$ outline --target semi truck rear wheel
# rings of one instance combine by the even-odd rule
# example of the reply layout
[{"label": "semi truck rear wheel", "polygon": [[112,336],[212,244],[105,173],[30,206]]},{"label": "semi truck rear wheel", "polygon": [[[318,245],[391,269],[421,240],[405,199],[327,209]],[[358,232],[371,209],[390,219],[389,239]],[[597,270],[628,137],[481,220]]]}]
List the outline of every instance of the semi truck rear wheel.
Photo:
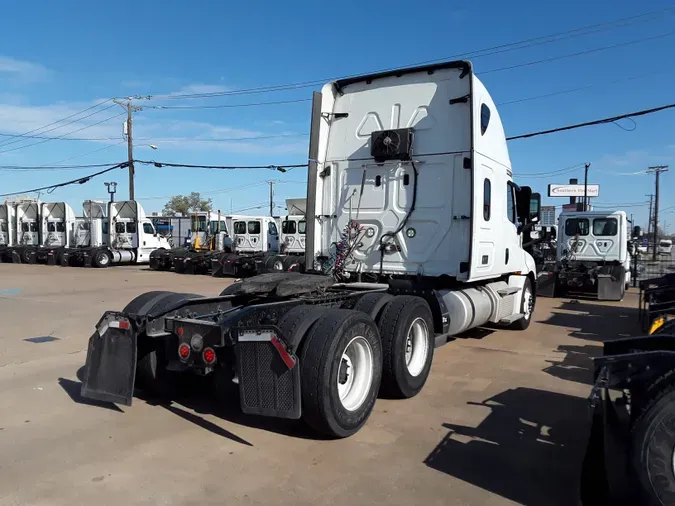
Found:
[{"label": "semi truck rear wheel", "polygon": [[109,266],[112,260],[110,255],[107,251],[103,250],[99,250],[94,254],[93,261],[94,266],[98,268],[105,268]]},{"label": "semi truck rear wheel", "polygon": [[432,312],[426,301],[418,296],[395,296],[384,308],[379,319],[379,327],[383,350],[383,373],[381,391],[387,396],[399,398],[409,398],[415,396],[423,387],[428,377],[433,359],[434,349],[434,329]]},{"label": "semi truck rear wheel", "polygon": [[353,435],[365,424],[371,413],[376,400],[382,373],[382,354],[380,338],[375,323],[365,313],[341,309],[329,309],[311,328],[302,347],[300,362],[303,419],[314,429],[331,437],[342,438]]},{"label": "semi truck rear wheel", "polygon": [[632,437],[632,465],[641,485],[640,490],[641,500],[639,504],[646,506],[658,506],[668,504],[675,504],[675,435],[672,429],[675,425],[675,389],[672,385],[662,390],[650,400],[633,426]]}]

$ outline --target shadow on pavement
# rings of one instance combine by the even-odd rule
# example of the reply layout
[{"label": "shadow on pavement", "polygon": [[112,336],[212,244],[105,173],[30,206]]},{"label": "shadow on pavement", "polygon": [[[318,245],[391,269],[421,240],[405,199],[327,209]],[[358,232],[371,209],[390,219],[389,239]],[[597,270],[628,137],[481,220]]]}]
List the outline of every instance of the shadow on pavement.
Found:
[{"label": "shadow on pavement", "polygon": [[520,504],[535,506],[550,506],[578,504],[580,472],[589,430],[587,400],[582,398],[527,388],[518,388],[505,391],[477,405],[488,407],[492,410],[477,428],[444,423],[449,432],[425,460],[426,465]]},{"label": "shadow on pavement", "polygon": [[[81,396],[81,388],[82,384],[78,381],[75,381],[64,378],[58,378],[58,383],[69,396],[73,402],[80,404],[100,407],[119,412],[123,412],[118,406],[112,403],[90,399]],[[79,370],[78,375],[79,377]]]},{"label": "shadow on pavement", "polygon": [[594,304],[586,301],[573,300],[561,303],[557,309],[579,312],[580,314],[558,312],[552,311],[550,318],[537,322],[546,325],[552,325],[574,329],[569,332],[569,336],[582,339],[600,342],[610,339],[639,335],[641,332],[638,317],[638,308],[633,308],[608,305]]},{"label": "shadow on pavement", "polygon": [[602,350],[601,346],[591,345],[576,346],[572,345],[559,345],[556,351],[564,355],[561,361],[556,361],[546,360],[551,365],[543,369],[544,372],[561,379],[588,385],[593,385],[593,380],[594,370],[592,358],[602,356]]},{"label": "shadow on pavement", "polygon": [[212,415],[224,421],[240,425],[259,429],[301,439],[325,439],[320,435],[314,432],[299,420],[282,419],[243,414],[240,407],[239,391],[237,385],[231,382],[217,389],[214,385],[214,378],[182,374],[180,380],[166,398],[157,398],[139,390],[135,390],[134,397],[155,406],[159,406],[181,417],[217,434],[247,445],[254,445],[198,415]]}]

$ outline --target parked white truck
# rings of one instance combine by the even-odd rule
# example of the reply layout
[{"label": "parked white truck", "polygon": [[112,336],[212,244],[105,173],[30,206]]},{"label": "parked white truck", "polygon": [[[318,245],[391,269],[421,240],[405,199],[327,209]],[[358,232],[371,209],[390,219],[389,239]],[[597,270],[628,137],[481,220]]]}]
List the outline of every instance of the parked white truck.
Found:
[{"label": "parked white truck", "polygon": [[563,212],[559,216],[556,261],[555,269],[549,274],[554,290],[550,295],[582,295],[595,297],[599,300],[621,300],[631,282],[630,226],[625,211],[604,212],[600,211]]},{"label": "parked white truck", "polygon": [[122,311],[107,311],[90,338],[82,390],[83,397],[130,405],[135,387],[162,393],[176,371],[211,376],[216,384],[233,381],[238,385],[240,407],[245,413],[304,420],[316,430],[333,437],[349,437],[365,424],[380,393],[403,398],[413,397],[423,388],[430,371],[435,345],[470,328],[490,323],[522,330],[530,325],[536,300],[534,259],[522,248],[522,236],[538,218],[539,207],[529,188],[514,185],[504,132],[496,106],[466,60],[343,79],[328,84],[314,96],[310,139],[306,223],[306,274],[289,272],[262,274],[228,286],[218,297],[151,291],[132,300]]},{"label": "parked white truck", "polygon": [[0,204],[0,262],[12,262],[11,248],[15,246],[17,238],[16,231],[16,221],[15,217],[16,211],[16,206],[14,202],[7,199],[3,204]]},{"label": "parked white truck", "polygon": [[36,199],[22,199],[16,202],[15,212],[16,230],[17,231],[16,244],[11,251],[12,259],[14,263],[35,263],[37,255],[37,250],[40,244],[40,212],[41,202]]},{"label": "parked white truck", "polygon": [[62,254],[61,265],[76,265],[93,266],[101,268],[116,264],[137,264],[148,263],[152,252],[159,248],[169,249],[170,245],[168,239],[157,234],[151,221],[146,216],[143,208],[137,201],[124,201],[112,202],[107,205],[107,214],[103,203],[92,201],[85,201],[83,208],[86,217],[78,222],[76,247],[68,249]]}]

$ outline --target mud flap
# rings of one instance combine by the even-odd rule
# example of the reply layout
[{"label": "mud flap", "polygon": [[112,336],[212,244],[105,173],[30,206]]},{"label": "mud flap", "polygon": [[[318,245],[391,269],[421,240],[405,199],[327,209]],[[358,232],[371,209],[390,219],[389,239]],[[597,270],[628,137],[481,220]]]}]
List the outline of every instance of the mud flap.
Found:
[{"label": "mud flap", "polygon": [[540,271],[537,276],[537,282],[536,293],[537,297],[555,297],[557,278],[556,273],[549,271]]},{"label": "mud flap", "polygon": [[84,376],[81,391],[83,397],[130,406],[132,402],[137,356],[137,334],[135,323],[119,312],[106,312],[97,325],[96,330],[89,340]]}]

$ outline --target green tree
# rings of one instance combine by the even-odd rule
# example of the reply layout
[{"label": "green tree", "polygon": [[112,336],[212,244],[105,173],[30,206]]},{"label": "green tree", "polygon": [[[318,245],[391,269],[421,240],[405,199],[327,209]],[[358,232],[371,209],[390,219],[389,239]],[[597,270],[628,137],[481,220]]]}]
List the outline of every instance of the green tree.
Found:
[{"label": "green tree", "polygon": [[176,215],[189,216],[190,212],[205,211],[212,211],[212,199],[202,199],[199,192],[192,192],[188,195],[177,195],[172,197],[165,205],[162,212],[162,216],[178,216]]}]

